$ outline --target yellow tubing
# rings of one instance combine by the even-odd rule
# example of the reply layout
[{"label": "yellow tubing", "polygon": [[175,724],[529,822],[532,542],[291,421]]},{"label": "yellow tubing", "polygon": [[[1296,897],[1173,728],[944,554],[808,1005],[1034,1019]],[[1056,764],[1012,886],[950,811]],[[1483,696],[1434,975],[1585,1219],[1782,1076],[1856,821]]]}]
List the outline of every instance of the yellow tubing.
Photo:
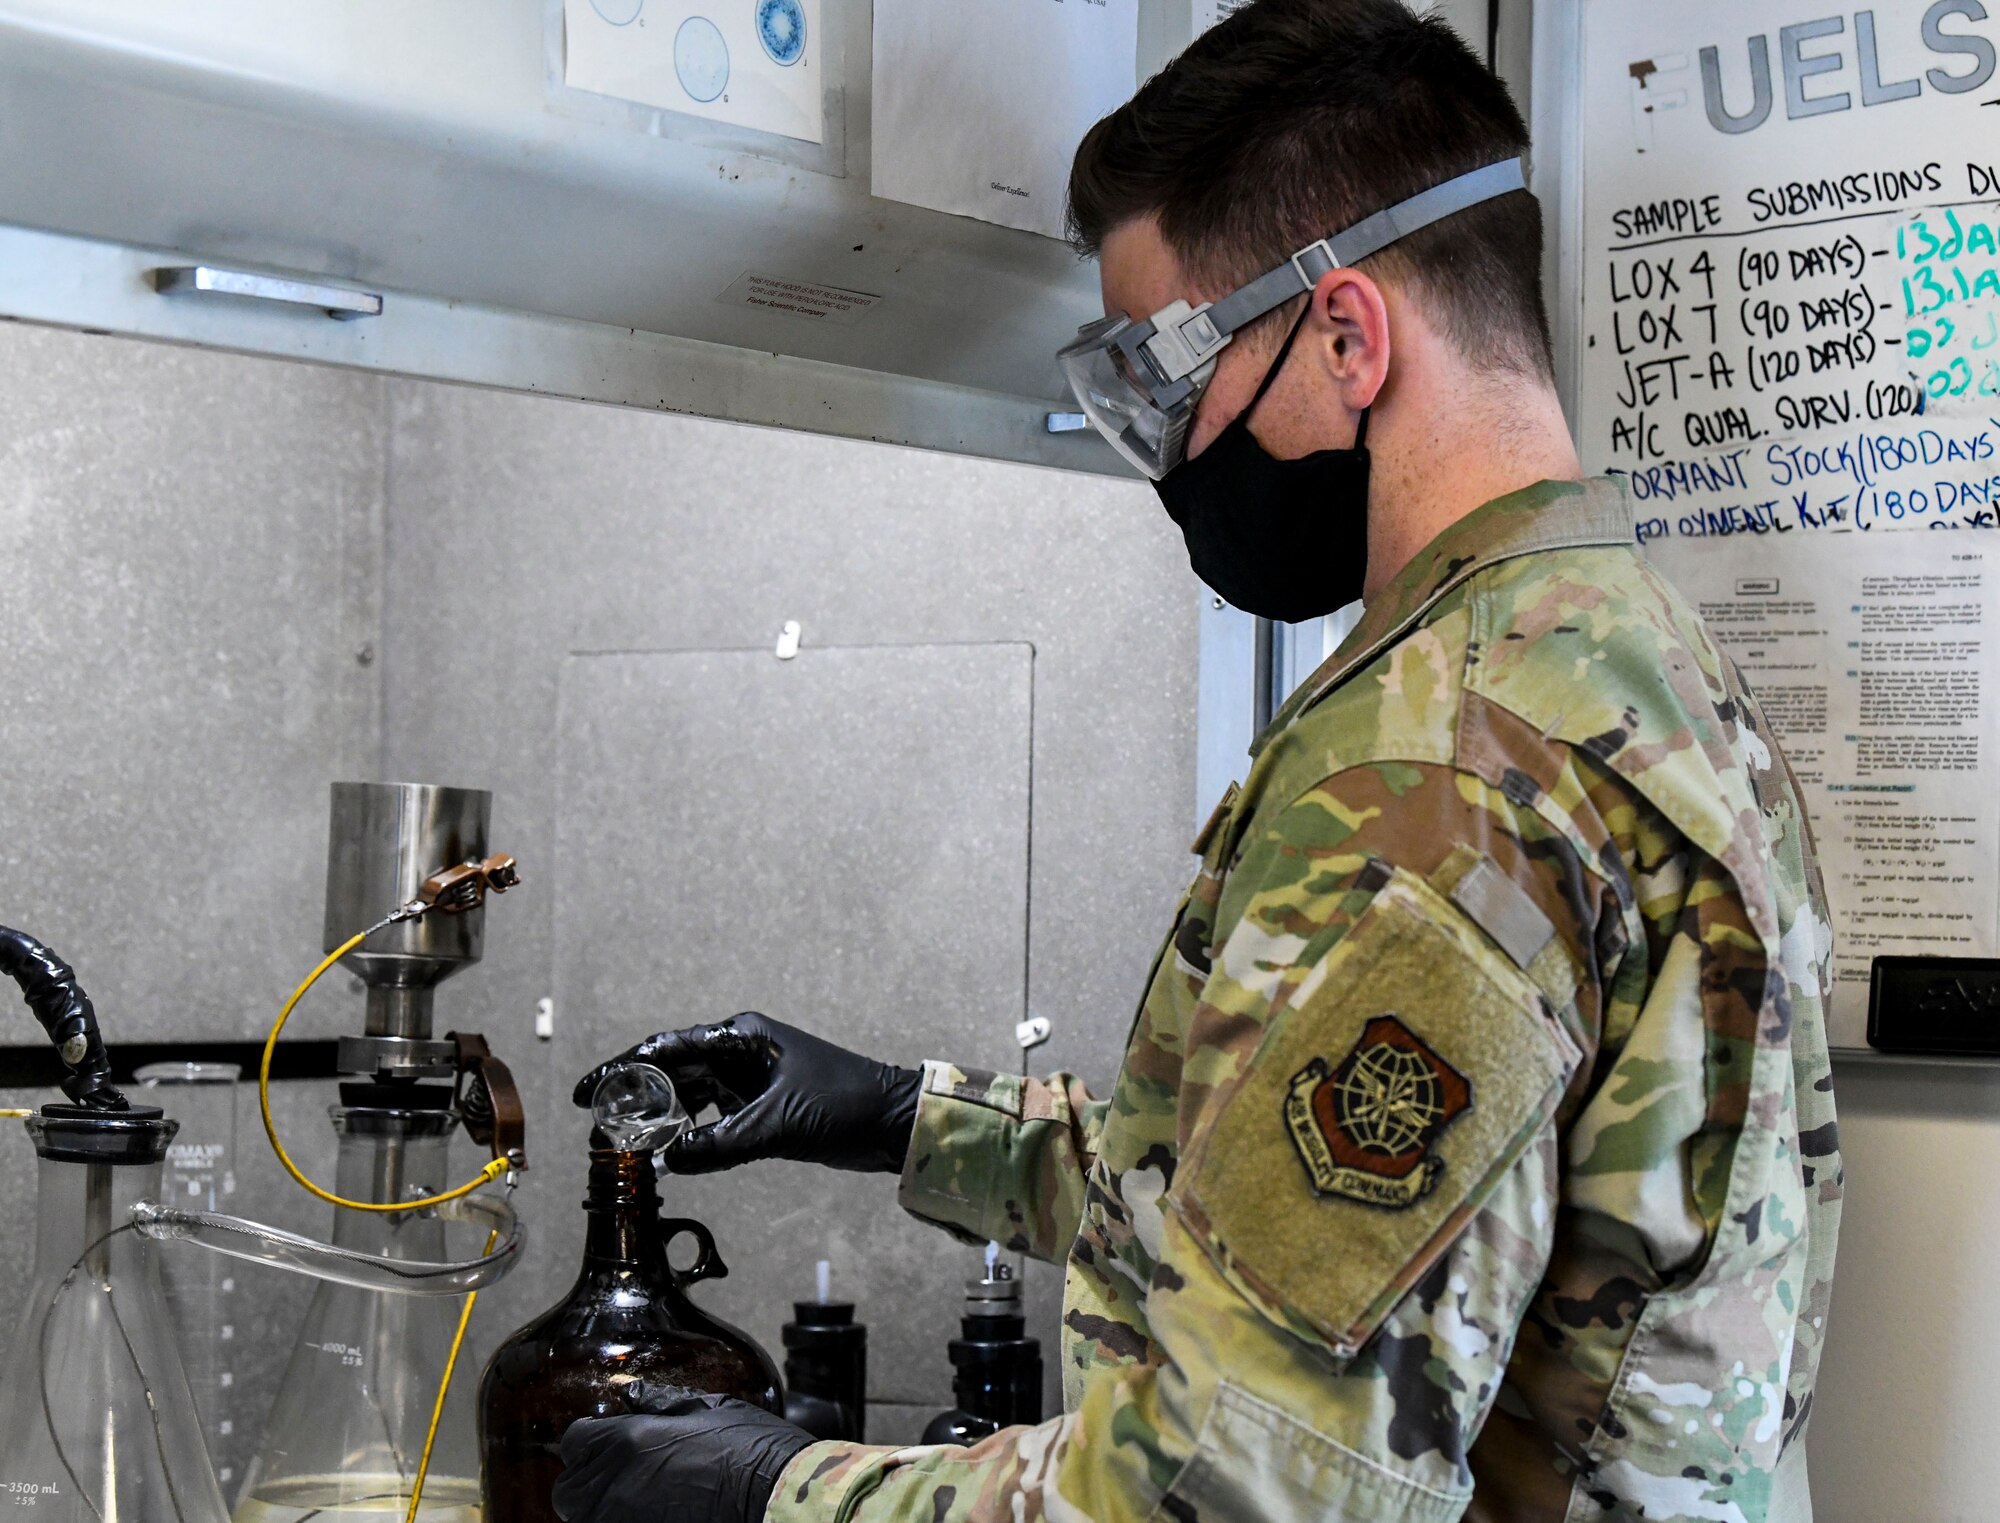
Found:
[{"label": "yellow tubing", "polygon": [[505,1158],[492,1159],[472,1181],[451,1190],[421,1199],[386,1203],[359,1202],[340,1197],[308,1180],[292,1161],[277,1134],[269,1099],[269,1074],[277,1042],[295,1007],[325,972],[365,940],[369,932],[361,932],[323,959],[286,1002],[264,1044],[259,1070],[258,1091],[261,1118],[268,1139],[282,1167],[298,1185],[320,1200],[343,1208],[378,1213],[399,1213],[434,1207],[465,1196],[505,1175],[511,1166]]},{"label": "yellow tubing", "polygon": [[[447,1396],[478,1292],[474,1290],[467,1293],[448,1356],[431,1418],[404,1523],[415,1523],[437,1433],[439,1429]],[[490,1233],[483,1253],[490,1253],[499,1234],[495,1231]]]}]

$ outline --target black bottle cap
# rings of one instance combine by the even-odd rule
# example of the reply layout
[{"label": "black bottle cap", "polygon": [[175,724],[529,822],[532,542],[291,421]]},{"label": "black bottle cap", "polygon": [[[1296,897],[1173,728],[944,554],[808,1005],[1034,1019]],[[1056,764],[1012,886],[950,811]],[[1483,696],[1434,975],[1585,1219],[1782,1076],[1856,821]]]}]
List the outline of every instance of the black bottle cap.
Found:
[{"label": "black bottle cap", "polygon": [[866,1327],[854,1321],[855,1304],[846,1302],[815,1302],[794,1303],[795,1319],[781,1326],[781,1339],[786,1349],[807,1353],[817,1351],[828,1354],[858,1351],[865,1347]]},{"label": "black bottle cap", "polygon": [[794,1302],[794,1321],[801,1326],[820,1327],[845,1326],[853,1323],[855,1307],[851,1302],[813,1302]]}]

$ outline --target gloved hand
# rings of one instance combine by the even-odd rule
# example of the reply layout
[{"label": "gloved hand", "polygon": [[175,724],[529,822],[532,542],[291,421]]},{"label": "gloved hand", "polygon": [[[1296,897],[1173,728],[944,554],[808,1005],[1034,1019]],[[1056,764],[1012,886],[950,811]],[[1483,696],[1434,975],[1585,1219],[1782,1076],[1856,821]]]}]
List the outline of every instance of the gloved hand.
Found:
[{"label": "gloved hand", "polygon": [[814,1162],[852,1171],[900,1172],[915,1123],[922,1082],[921,1072],[873,1061],[752,1011],[722,1023],[657,1034],[583,1076],[573,1094],[576,1105],[587,1107],[604,1072],[616,1062],[647,1062],[668,1073],[690,1115],[712,1105],[724,1113],[720,1121],[685,1132],[659,1154],[667,1170],[682,1174],[707,1173],[766,1158]]},{"label": "gloved hand", "polygon": [[626,1390],[627,1403],[650,1414],[581,1420],[571,1425],[560,1443],[565,1467],[552,1493],[553,1508],[564,1523],[758,1523],[783,1468],[814,1439],[802,1429],[761,1408],[734,1399],[635,1382]]}]

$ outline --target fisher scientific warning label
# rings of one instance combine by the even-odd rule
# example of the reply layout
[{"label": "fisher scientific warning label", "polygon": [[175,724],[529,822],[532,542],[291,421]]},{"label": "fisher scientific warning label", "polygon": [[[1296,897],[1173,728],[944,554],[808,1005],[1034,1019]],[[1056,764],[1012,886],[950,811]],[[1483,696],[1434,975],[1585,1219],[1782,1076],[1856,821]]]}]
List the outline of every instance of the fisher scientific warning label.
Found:
[{"label": "fisher scientific warning label", "polygon": [[717,301],[777,312],[814,321],[851,325],[881,300],[880,296],[814,283],[746,272],[717,297]]}]

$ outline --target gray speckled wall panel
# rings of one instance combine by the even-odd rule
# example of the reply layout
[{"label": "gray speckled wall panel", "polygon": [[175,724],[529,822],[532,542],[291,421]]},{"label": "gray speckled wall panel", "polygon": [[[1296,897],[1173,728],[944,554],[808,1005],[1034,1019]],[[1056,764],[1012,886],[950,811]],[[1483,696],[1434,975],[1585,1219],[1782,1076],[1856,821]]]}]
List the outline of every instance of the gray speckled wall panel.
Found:
[{"label": "gray speckled wall panel", "polygon": [[[11,688],[0,722],[0,919],[43,935],[78,967],[112,1041],[259,1036],[319,947],[328,779],[373,773],[380,748],[379,671],[356,658],[379,639],[387,396],[380,378],[11,325],[0,326],[0,654]],[[237,1375],[247,1423],[219,1459],[240,1465],[267,1408],[309,1286],[296,1277],[249,1271]],[[238,1209],[291,1227],[324,1231],[323,1209],[281,1179],[261,1144],[246,1090]],[[33,1154],[19,1129],[0,1122],[0,1205],[23,1230],[0,1232],[0,1284],[24,1286],[32,1253]],[[330,1167],[329,1085],[279,1085],[277,1109],[303,1160]],[[36,1041],[39,1032],[13,994],[0,990],[0,1042]],[[299,1023],[306,1029],[347,1002],[330,991]],[[12,1332],[17,1293],[0,1293],[0,1324]],[[15,1093],[0,1105],[35,1105],[58,1095]]]},{"label": "gray speckled wall panel", "polygon": [[10,676],[0,755],[0,875],[6,911],[78,964],[114,1038],[260,1035],[299,958],[319,944],[328,773],[373,769],[379,741],[378,674],[356,658],[379,638],[385,409],[382,381],[319,369],[7,325],[0,334],[0,665]]},{"label": "gray speckled wall panel", "polygon": [[[971,1061],[1006,1064],[1022,1005],[1033,662],[1026,644],[810,650],[787,662],[764,651],[578,656],[562,667],[555,996],[570,1018],[553,1050],[565,1071],[578,1072],[603,1055],[593,1030],[681,1025],[738,1007],[781,1011],[829,1039],[906,1064],[956,1043]],[[697,1297],[776,1352],[790,1301],[810,1294],[815,1258],[829,1256],[871,1330],[872,1397],[949,1406],[950,1371],[942,1349],[956,1330],[956,1308],[931,1288],[965,1278],[973,1252],[894,1209],[895,1181],[772,1162],[719,1177],[664,1180],[667,1210],[707,1220],[732,1271]],[[572,1176],[586,1123],[573,1112],[552,1128]],[[551,1223],[551,1236],[576,1238],[576,1220]]]},{"label": "gray speckled wall panel", "polygon": [[[493,788],[495,843],[520,855],[528,883],[489,911],[486,962],[439,992],[441,1019],[486,1029],[524,1084],[536,1161],[521,1194],[537,1233],[525,1265],[482,1301],[473,1336],[483,1348],[556,1298],[573,1272],[581,1164],[554,1126],[577,1072],[571,1052],[605,1055],[669,1021],[727,1015],[745,1001],[717,991],[712,1007],[639,1011],[557,1010],[560,1043],[537,1044],[530,1034],[536,1000],[553,993],[554,917],[564,889],[553,881],[558,674],[570,651],[767,649],[787,618],[802,622],[806,648],[1026,641],[1036,648],[1030,998],[1057,1033],[1035,1062],[1108,1084],[1154,949],[1190,869],[1197,591],[1176,532],[1144,485],[571,403],[394,382],[385,658],[387,774]],[[1028,1279],[1038,1334],[1052,1338],[1060,1275],[1036,1269]],[[956,1056],[986,1035],[966,1018],[941,1051],[904,1056]],[[954,1305],[959,1274],[920,1293],[934,1306]],[[801,1202],[818,1182],[801,1175]]]}]

